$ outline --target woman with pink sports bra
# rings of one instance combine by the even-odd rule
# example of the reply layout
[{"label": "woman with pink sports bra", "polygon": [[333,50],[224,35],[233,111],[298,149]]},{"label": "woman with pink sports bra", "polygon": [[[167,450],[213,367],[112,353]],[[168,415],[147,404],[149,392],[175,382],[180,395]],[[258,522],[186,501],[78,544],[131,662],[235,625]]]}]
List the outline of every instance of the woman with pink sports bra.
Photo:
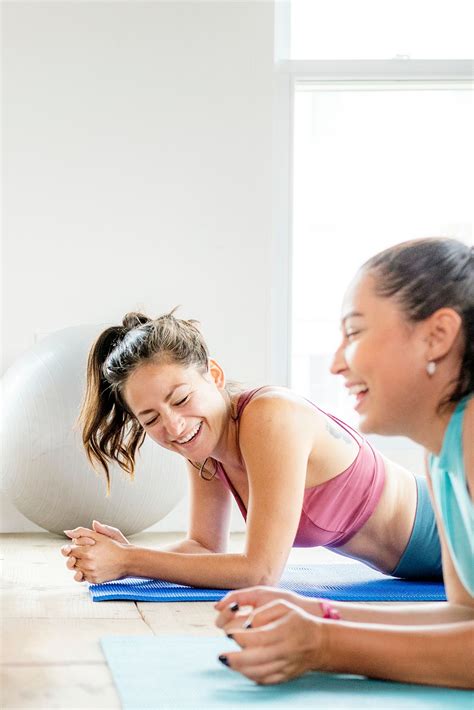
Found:
[{"label": "woman with pink sports bra", "polygon": [[[132,476],[135,455],[146,436],[187,459],[190,491],[190,520],[187,538],[165,549],[151,550],[132,545],[119,530],[94,520],[91,528],[81,527],[65,532],[73,541],[61,549],[76,580],[97,583],[129,576],[151,577],[194,586],[232,588],[278,583],[292,546],[325,546],[343,555],[354,557],[384,572],[406,578],[440,577],[441,555],[434,517],[424,481],[380,455],[357,431],[286,388],[269,386],[248,390],[227,386],[222,368],[209,355],[205,341],[193,321],[180,320],[170,313],[153,320],[133,312],[124,317],[123,325],[106,329],[98,338],[89,355],[86,394],[82,412],[84,446],[91,463],[102,468],[110,487],[109,463],[115,461]],[[241,553],[226,553],[232,496],[246,520],[245,550]]]}]

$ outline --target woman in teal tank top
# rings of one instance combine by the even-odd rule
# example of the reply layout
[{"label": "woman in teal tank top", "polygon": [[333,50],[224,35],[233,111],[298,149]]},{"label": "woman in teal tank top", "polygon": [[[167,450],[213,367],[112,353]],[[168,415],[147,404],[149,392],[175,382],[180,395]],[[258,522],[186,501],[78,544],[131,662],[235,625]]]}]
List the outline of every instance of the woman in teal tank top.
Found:
[{"label": "woman in teal tank top", "polygon": [[[465,688],[474,688],[474,559],[473,554],[474,502],[474,249],[450,238],[414,240],[388,249],[366,262],[348,289],[342,309],[342,342],[334,357],[332,372],[343,376],[349,391],[354,395],[362,433],[407,436],[424,447],[427,453],[427,476],[442,544],[444,577],[448,604],[421,604],[399,607],[370,607],[305,599],[276,589],[258,587],[231,593],[216,605],[220,613],[217,621],[243,648],[226,656],[223,662],[260,683],[280,683],[312,670],[352,673],[398,681]],[[240,604],[254,607],[250,614],[235,614]],[[250,628],[242,629],[244,619]]]},{"label": "woman in teal tank top", "polygon": [[473,398],[472,394],[462,399],[456,407],[448,423],[439,455],[430,454],[429,459],[430,476],[434,500],[440,513],[448,550],[460,582],[470,595],[474,597],[474,557],[473,552],[474,530],[474,506],[469,492],[470,488],[466,477],[465,454],[463,443],[464,435],[474,437],[473,419],[471,413],[467,424],[466,411],[469,405],[472,413]]}]

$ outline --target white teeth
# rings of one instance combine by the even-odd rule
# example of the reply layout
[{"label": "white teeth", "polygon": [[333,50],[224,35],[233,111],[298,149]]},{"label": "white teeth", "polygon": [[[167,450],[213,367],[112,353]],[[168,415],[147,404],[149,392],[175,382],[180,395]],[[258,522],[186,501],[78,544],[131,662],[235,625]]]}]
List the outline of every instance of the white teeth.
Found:
[{"label": "white teeth", "polygon": [[368,389],[365,385],[359,384],[349,387],[349,393],[352,395],[356,395],[363,392],[366,392]]},{"label": "white teeth", "polygon": [[202,423],[203,422],[199,422],[196,426],[188,435],[185,439],[176,440],[176,443],[180,444],[184,444],[188,442],[197,434],[201,427]]}]

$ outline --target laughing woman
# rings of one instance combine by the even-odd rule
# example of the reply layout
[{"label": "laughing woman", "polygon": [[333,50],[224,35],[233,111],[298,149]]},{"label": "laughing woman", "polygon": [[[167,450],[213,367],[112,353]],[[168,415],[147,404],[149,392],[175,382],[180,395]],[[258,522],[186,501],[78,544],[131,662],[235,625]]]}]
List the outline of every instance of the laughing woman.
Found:
[{"label": "laughing woman", "polygon": [[[222,368],[209,357],[207,346],[193,322],[181,320],[169,314],[153,320],[139,314],[129,314],[121,326],[109,328],[98,338],[89,356],[86,398],[82,415],[84,444],[90,460],[104,470],[110,485],[108,463],[115,461],[132,476],[135,454],[145,437],[187,459],[191,502],[188,538],[166,549],[150,550],[129,543],[120,531],[98,523],[66,532],[74,541],[62,549],[77,581],[101,582],[134,575],[198,586],[236,588],[256,584],[275,584],[279,580],[292,546],[324,546],[400,577],[435,577],[441,574],[440,548],[433,511],[428,500],[426,482],[384,458],[360,435],[344,423],[281,386],[238,391],[227,386]],[[236,501],[247,523],[245,550],[240,555],[226,552],[232,496]]]},{"label": "laughing woman", "polygon": [[[352,673],[400,681],[467,688],[474,687],[474,561],[473,552],[474,502],[474,249],[451,239],[429,239],[405,243],[382,252],[364,265],[346,295],[342,315],[342,342],[335,356],[332,369],[358,390],[357,405],[362,432],[408,436],[426,448],[429,486],[442,543],[443,570],[449,604],[423,605],[386,608],[309,600],[293,594],[261,587],[231,593],[216,605],[220,613],[217,621],[244,649],[220,658],[225,664],[262,684],[280,683],[312,670]],[[253,605],[251,616],[237,613],[238,605]],[[241,629],[245,620],[249,630]]]}]

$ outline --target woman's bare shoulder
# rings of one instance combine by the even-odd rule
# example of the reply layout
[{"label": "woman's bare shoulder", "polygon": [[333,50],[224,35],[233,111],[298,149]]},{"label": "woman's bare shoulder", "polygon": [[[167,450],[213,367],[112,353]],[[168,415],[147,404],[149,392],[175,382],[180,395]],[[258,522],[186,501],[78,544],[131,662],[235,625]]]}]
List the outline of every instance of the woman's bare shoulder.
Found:
[{"label": "woman's bare shoulder", "polygon": [[321,412],[308,400],[301,395],[283,386],[270,385],[261,387],[255,391],[242,412],[242,418],[248,419],[263,411],[281,413],[289,412],[294,413],[300,410],[303,412],[319,416],[322,416]]},{"label": "woman's bare shoulder", "polygon": [[239,419],[239,439],[242,444],[247,439],[255,441],[256,436],[262,444],[265,437],[270,441],[276,437],[280,440],[291,440],[303,446],[305,441],[312,447],[316,438],[325,432],[325,416],[304,397],[284,387],[273,386],[263,388],[254,394],[243,410]]}]

